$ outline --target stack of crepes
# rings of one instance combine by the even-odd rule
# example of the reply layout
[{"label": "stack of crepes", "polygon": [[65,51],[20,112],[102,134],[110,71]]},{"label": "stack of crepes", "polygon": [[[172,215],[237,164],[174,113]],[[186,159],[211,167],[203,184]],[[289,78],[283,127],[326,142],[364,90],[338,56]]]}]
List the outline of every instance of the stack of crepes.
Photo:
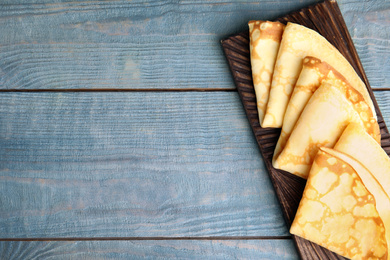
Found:
[{"label": "stack of crepes", "polygon": [[306,27],[292,23],[285,25],[278,22],[260,21],[249,21],[251,66],[260,124],[264,127],[283,128],[275,149],[272,163],[274,167],[307,179],[307,183],[294,220],[290,232],[320,245],[345,257],[353,259],[388,259],[390,243],[390,159],[380,144],[381,135],[374,106],[366,86],[346,59],[337,49],[318,33]]}]

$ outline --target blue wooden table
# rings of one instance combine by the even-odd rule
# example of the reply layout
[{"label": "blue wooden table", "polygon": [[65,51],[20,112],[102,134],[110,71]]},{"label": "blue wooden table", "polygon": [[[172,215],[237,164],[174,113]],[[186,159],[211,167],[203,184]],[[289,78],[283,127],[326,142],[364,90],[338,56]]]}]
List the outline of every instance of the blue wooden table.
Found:
[{"label": "blue wooden table", "polygon": [[[296,259],[298,255],[285,223],[272,186],[234,84],[219,40],[247,29],[246,22],[252,19],[272,19],[316,2],[312,0],[194,1],[163,0],[147,1],[108,1],[3,0],[0,9],[0,259],[135,259],[139,258],[262,259]],[[390,123],[390,3],[385,0],[338,0],[339,5],[386,122]]]}]

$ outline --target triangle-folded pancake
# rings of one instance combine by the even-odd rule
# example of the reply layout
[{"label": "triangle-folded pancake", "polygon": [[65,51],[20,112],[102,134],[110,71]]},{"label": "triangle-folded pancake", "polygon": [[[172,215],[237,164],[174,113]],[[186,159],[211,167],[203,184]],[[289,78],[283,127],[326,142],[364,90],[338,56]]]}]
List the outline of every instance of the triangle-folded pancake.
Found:
[{"label": "triangle-folded pancake", "polygon": [[360,125],[351,123],[344,131],[335,145],[334,149],[343,153],[347,154],[356,160],[362,163],[374,176],[381,184],[386,192],[390,197],[390,159],[386,152],[382,148],[372,137],[367,134],[364,128]]},{"label": "triangle-folded pancake", "polygon": [[[288,139],[295,124],[313,93],[318,89],[322,82],[327,81],[331,83],[336,80],[341,82],[338,85],[345,88],[351,87],[345,78],[332,67],[328,64],[314,57],[308,56],[304,58],[302,69],[292,94],[286,110],[281,132],[274,153],[274,160],[278,156],[283,149]],[[379,125],[378,128],[377,136],[372,136],[380,143]],[[372,124],[378,124],[371,111],[370,116],[376,122]]]},{"label": "triangle-folded pancake", "polygon": [[346,155],[331,149],[321,148],[315,158],[295,217],[291,227],[290,232],[320,245],[345,257],[353,259],[388,259],[388,254],[390,227],[390,200],[379,183],[363,165]]},{"label": "triangle-folded pancake", "polygon": [[365,85],[353,68],[341,53],[321,35],[310,29],[300,25],[292,23],[288,23],[284,31],[277,58],[275,65],[266,113],[263,122],[263,127],[281,127],[283,122],[284,115],[291,95],[301,70],[303,61],[306,56],[312,56],[326,62],[336,70],[357,90],[362,94],[365,100],[372,110],[376,118],[374,106],[367,89]]},{"label": "triangle-folded pancake", "polygon": [[248,21],[250,41],[250,51],[252,75],[256,96],[260,124],[262,124],[268,100],[274,66],[279,48],[283,32],[285,26],[281,22],[261,21]]},{"label": "triangle-folded pancake", "polygon": [[[330,154],[335,157],[337,157],[345,162],[351,166],[356,172],[366,188],[373,196],[376,202],[376,208],[384,224],[385,228],[385,236],[387,243],[388,249],[390,246],[390,200],[389,191],[384,186],[382,181],[380,181],[376,178],[377,172],[373,172],[368,169],[366,165],[356,160],[349,155],[335,150],[334,149],[322,148],[322,150]],[[387,258],[389,258],[389,248]],[[388,167],[387,171],[390,169]]]},{"label": "triangle-folded pancake", "polygon": [[284,148],[280,154],[273,162],[273,166],[278,169],[284,170],[306,179],[315,156],[320,146],[333,147],[349,123],[354,122],[362,125],[369,134],[375,137],[379,137],[379,127],[369,107],[362,98],[361,94],[353,88],[338,80],[324,81],[321,85],[314,93],[302,112],[289,137]]}]

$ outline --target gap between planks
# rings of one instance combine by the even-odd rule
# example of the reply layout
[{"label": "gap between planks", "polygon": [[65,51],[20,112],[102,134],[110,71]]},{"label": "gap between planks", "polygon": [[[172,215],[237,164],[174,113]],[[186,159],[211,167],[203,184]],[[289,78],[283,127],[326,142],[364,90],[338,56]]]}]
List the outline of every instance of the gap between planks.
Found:
[{"label": "gap between planks", "polygon": [[0,89],[0,92],[237,92],[237,88],[182,88],[164,89],[150,88],[145,89]]},{"label": "gap between planks", "polygon": [[49,238],[0,238],[0,242],[9,241],[136,241],[159,240],[287,240],[293,238],[290,236],[212,236],[210,237],[77,237],[63,238],[59,237]]},{"label": "gap between planks", "polygon": [[[25,93],[32,92],[36,93],[43,92],[43,93],[48,92],[237,92],[236,88],[193,88],[161,89],[149,88],[147,89],[0,89],[0,93],[19,93],[17,92]],[[390,91],[390,88],[375,88],[371,90],[375,92],[384,91]]]}]

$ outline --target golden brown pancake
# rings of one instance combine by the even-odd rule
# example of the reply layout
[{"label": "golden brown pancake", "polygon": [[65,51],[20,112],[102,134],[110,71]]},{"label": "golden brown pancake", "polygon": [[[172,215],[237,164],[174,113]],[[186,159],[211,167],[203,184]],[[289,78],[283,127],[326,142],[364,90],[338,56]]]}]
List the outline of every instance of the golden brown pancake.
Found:
[{"label": "golden brown pancake", "polygon": [[253,82],[255,90],[260,124],[262,124],[268,100],[269,93],[273,71],[283,32],[285,26],[281,22],[259,21],[250,21],[248,22],[250,38],[250,51],[252,74]]},{"label": "golden brown pancake", "polygon": [[386,192],[390,197],[390,159],[386,152],[382,148],[371,136],[367,134],[365,130],[361,125],[357,124],[350,124],[344,131],[335,145],[334,149],[343,153],[347,154],[364,165],[374,176],[381,184]]},{"label": "golden brown pancake", "polygon": [[[298,119],[307,103],[312,95],[324,81],[331,83],[338,80],[341,83],[335,85],[345,88],[351,88],[347,80],[343,76],[327,63],[313,57],[309,56],[304,58],[301,72],[292,94],[286,110],[281,133],[274,152],[274,161],[283,149]],[[374,138],[380,143],[380,138],[379,127],[371,110],[369,117],[375,120],[375,124],[377,128]],[[347,90],[343,90],[344,94]]]},{"label": "golden brown pancake", "polygon": [[320,87],[316,90],[305,107],[302,113],[294,127],[290,136],[284,148],[280,154],[273,162],[273,166],[278,169],[284,170],[297,175],[303,178],[307,178],[314,157],[321,146],[329,147],[333,147],[349,123],[354,122],[362,125],[368,133],[374,137],[378,138],[379,134],[379,128],[370,108],[365,102],[361,94],[341,81],[337,80],[328,81],[322,83]]},{"label": "golden brown pancake", "polygon": [[298,210],[290,230],[292,234],[305,238],[345,257],[353,259],[387,259],[388,255],[390,221],[390,199],[384,192],[380,185],[362,165],[348,156],[331,149],[321,148],[314,160]]},{"label": "golden brown pancake", "polygon": [[327,63],[340,73],[354,88],[362,94],[366,102],[372,110],[376,118],[374,106],[367,89],[365,85],[353,68],[340,52],[323,37],[315,31],[300,25],[289,22],[285,28],[275,64],[271,87],[265,116],[263,122],[263,127],[282,127],[283,120],[289,100],[302,68],[303,59],[307,56],[313,56]]}]

